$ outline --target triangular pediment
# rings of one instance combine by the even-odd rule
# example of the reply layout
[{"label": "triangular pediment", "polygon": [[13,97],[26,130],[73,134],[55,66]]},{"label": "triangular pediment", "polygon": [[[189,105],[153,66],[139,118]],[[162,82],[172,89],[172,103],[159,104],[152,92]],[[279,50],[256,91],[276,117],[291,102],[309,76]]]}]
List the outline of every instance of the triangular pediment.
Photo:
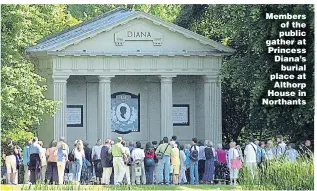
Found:
[{"label": "triangular pediment", "polygon": [[30,47],[27,51],[31,53],[36,52],[48,52],[52,53],[56,52],[60,53],[63,52],[65,53],[70,52],[74,53],[85,52],[105,53],[118,52],[152,52],[173,52],[177,53],[186,52],[199,52],[207,54],[210,53],[229,54],[235,51],[226,46],[171,23],[149,14],[139,11],[132,11],[120,8],[112,11],[96,18],[92,20],[56,34],[43,40],[39,41],[37,45]]}]

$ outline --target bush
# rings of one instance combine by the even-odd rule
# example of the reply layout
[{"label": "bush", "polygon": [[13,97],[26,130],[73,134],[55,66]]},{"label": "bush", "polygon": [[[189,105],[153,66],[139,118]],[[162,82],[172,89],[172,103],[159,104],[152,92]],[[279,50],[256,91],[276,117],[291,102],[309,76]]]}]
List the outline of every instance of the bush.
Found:
[{"label": "bush", "polygon": [[311,158],[302,157],[295,162],[291,162],[285,159],[273,160],[268,162],[260,168],[258,170],[254,180],[252,178],[248,169],[244,166],[240,171],[240,179],[239,181],[243,189],[254,190],[314,190],[314,171],[313,156],[309,157]]}]

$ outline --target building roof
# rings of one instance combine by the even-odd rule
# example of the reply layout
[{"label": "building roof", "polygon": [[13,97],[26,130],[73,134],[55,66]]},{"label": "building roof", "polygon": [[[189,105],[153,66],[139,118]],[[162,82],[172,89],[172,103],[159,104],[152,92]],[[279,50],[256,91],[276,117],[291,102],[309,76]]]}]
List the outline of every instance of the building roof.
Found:
[{"label": "building roof", "polygon": [[219,51],[225,53],[233,53],[235,50],[227,46],[225,46],[220,43],[207,38],[193,32],[157,17],[141,11],[135,10],[131,10],[124,8],[117,8],[92,19],[64,30],[42,39],[37,42],[36,45],[28,47],[26,51],[30,53],[37,52],[41,52],[54,51],[59,49],[59,48],[68,46],[76,42],[80,41],[104,31],[109,31],[114,27],[127,22],[130,20],[137,18],[144,18],[150,20],[156,24],[167,27],[170,30],[181,33],[189,38],[193,38],[199,41],[203,44],[210,45],[214,47]]}]

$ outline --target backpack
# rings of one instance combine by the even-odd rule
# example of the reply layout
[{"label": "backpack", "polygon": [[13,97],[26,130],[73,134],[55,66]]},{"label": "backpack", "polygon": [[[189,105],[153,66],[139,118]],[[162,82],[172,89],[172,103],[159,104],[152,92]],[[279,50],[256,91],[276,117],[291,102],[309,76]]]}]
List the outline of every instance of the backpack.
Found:
[{"label": "backpack", "polygon": [[210,147],[206,147],[204,151],[205,151],[205,156],[207,161],[208,160],[214,158],[214,156],[213,149]]},{"label": "backpack", "polygon": [[[191,147],[190,155],[190,159],[193,161],[198,161],[198,150],[196,149],[196,145]],[[192,149],[194,146],[194,150]]]},{"label": "backpack", "polygon": [[75,157],[74,154],[75,148],[69,153],[68,158],[68,160],[72,162],[75,161]]}]

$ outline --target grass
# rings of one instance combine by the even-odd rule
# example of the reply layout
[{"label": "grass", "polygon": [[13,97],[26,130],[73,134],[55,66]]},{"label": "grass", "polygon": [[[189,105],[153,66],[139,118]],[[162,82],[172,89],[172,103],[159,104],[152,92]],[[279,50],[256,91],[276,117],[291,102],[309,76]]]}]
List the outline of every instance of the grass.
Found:
[{"label": "grass", "polygon": [[253,180],[248,169],[244,167],[240,170],[239,174],[240,178],[239,181],[242,186],[243,190],[314,190],[314,170],[313,155],[311,158],[301,157],[295,162],[291,162],[285,159],[274,160],[267,164],[267,168],[263,167],[257,170],[257,175]]},{"label": "grass", "polygon": [[125,186],[117,186],[111,185],[107,186],[97,185],[52,185],[39,184],[41,185],[33,185],[30,187],[27,185],[1,185],[1,190],[7,191],[12,190],[46,190],[64,190],[62,191],[69,190],[241,190],[241,186],[219,185],[168,185],[170,186],[164,185],[147,185]]}]

